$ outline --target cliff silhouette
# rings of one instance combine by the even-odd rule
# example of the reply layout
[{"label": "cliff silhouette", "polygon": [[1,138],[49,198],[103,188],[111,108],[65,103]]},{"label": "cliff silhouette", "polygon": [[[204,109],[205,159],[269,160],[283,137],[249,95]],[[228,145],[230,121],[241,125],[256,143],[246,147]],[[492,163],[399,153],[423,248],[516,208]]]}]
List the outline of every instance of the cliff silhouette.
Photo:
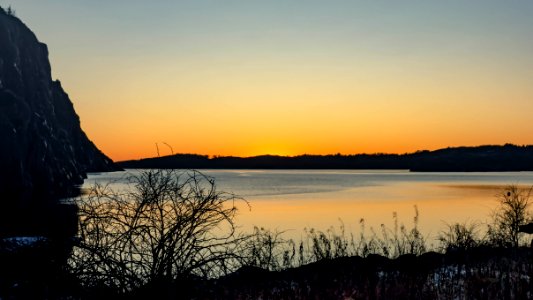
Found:
[{"label": "cliff silhouette", "polygon": [[20,229],[33,222],[43,214],[42,209],[56,204],[58,199],[76,194],[76,186],[82,183],[88,172],[118,170],[117,166],[91,142],[81,128],[79,118],[68,95],[63,89],[59,80],[52,80],[47,46],[39,41],[32,31],[9,10],[0,9],[0,202],[0,233],[9,227],[8,231]]}]

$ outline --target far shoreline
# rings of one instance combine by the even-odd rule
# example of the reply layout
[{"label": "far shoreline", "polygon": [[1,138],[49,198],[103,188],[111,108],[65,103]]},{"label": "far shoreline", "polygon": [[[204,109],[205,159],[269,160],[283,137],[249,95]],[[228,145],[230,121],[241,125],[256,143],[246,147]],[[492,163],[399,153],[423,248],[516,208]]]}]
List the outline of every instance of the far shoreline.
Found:
[{"label": "far shoreline", "polygon": [[502,146],[496,145],[488,145],[484,146],[447,148],[433,151],[420,151],[404,154],[397,154],[313,155],[286,156],[268,155],[249,157],[221,156],[210,157],[206,155],[190,154],[176,154],[164,156],[116,162],[117,165],[125,169],[218,169],[277,170],[313,170],[409,170],[409,172],[510,172],[533,171],[533,146],[520,146],[507,144]]}]

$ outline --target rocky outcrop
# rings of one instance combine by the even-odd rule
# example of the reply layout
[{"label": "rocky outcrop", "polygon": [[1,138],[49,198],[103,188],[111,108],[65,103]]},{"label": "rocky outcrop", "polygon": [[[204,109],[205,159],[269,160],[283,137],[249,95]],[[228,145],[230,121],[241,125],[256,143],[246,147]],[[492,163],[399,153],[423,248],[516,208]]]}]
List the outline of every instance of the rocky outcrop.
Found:
[{"label": "rocky outcrop", "polygon": [[39,41],[31,30],[16,17],[0,9],[0,227],[16,223],[20,217],[38,214],[41,208],[57,202],[57,199],[76,193],[76,186],[82,183],[88,171],[111,171],[117,169],[112,160],[105,156],[87,137],[80,127],[80,121],[68,96],[63,89],[60,82],[52,80],[47,46]]}]

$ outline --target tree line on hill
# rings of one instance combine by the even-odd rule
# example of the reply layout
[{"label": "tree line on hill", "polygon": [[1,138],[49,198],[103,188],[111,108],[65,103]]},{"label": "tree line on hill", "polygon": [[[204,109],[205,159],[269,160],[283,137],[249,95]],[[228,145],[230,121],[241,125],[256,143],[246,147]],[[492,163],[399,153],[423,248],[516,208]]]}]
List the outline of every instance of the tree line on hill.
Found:
[{"label": "tree line on hill", "polygon": [[211,157],[206,155],[188,154],[177,154],[166,156],[124,161],[117,163],[124,168],[159,168],[182,169],[404,169],[412,171],[429,172],[433,171],[438,172],[513,171],[533,171],[533,145],[521,146],[507,144],[502,146],[491,145],[472,147],[462,147],[448,148],[431,151],[427,150],[404,154],[367,154],[345,155],[338,154],[332,155],[312,155],[284,156],[268,155],[249,157],[219,156]]}]

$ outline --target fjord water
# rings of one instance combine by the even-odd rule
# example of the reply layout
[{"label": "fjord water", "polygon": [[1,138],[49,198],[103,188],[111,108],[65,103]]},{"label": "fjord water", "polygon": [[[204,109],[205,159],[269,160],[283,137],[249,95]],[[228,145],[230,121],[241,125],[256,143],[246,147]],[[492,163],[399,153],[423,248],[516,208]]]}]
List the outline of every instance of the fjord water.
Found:
[{"label": "fjord water", "polygon": [[[442,173],[419,173],[399,170],[203,170],[201,172],[214,178],[218,190],[235,194],[249,202],[251,210],[244,201],[237,201],[240,209],[236,221],[243,231],[249,232],[255,226],[286,231],[286,236],[297,239],[302,236],[304,227],[325,230],[332,226],[339,228],[341,219],[347,231],[356,234],[360,233],[360,219],[364,219],[367,232],[371,227],[379,232],[381,223],[390,228],[394,228],[393,213],[397,213],[399,221],[412,229],[415,204],[419,212],[419,228],[430,243],[435,241],[435,236],[449,224],[456,222],[476,222],[482,225],[489,221],[491,213],[498,205],[497,197],[507,185],[516,185],[526,188],[533,186],[533,172]],[[115,189],[128,189],[127,180],[128,174],[139,174],[143,170],[129,170],[121,172],[90,174],[83,187],[88,188],[96,183],[108,184]]]}]

